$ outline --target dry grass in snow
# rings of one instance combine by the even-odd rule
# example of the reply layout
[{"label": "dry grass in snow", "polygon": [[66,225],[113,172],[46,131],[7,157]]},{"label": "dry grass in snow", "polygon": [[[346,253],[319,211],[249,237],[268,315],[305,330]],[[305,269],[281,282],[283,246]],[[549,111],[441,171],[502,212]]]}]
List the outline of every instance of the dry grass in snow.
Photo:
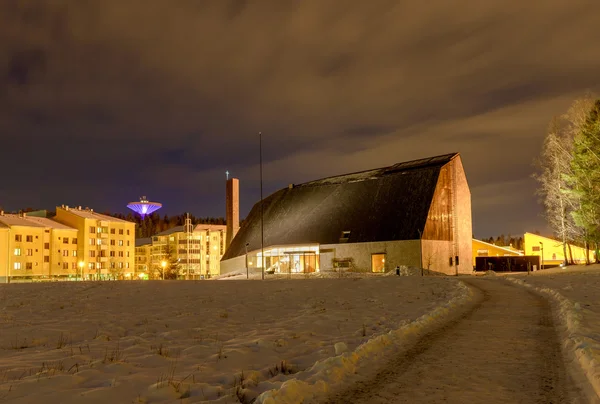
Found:
[{"label": "dry grass in snow", "polygon": [[273,388],[319,361],[353,349],[368,340],[415,320],[459,294],[458,282],[450,278],[380,277],[368,279],[335,279],[205,282],[152,281],[144,282],[85,282],[0,285],[0,399],[16,403],[58,402],[65,403],[137,402],[142,403],[175,402],[249,402],[262,392]]}]

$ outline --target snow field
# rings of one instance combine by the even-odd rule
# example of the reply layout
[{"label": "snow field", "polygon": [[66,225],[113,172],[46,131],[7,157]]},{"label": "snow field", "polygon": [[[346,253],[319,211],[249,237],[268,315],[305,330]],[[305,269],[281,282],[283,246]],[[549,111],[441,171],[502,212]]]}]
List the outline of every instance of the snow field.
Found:
[{"label": "snow field", "polygon": [[274,397],[297,403],[298,397],[315,396],[344,381],[349,375],[369,361],[380,359],[403,340],[444,315],[467,296],[467,288],[454,279],[439,277],[430,278],[384,276],[365,278],[212,282],[154,281],[106,282],[67,282],[0,285],[0,399],[16,403],[58,402],[77,403],[136,402],[140,403],[197,402],[244,403],[260,396],[259,402],[273,402]]},{"label": "snow field", "polygon": [[555,308],[563,329],[563,346],[567,352],[571,352],[584,372],[596,394],[600,397],[600,266],[596,265],[589,267],[569,267],[565,269],[551,269],[538,272],[530,276],[507,276],[508,280],[551,297],[555,304]]}]

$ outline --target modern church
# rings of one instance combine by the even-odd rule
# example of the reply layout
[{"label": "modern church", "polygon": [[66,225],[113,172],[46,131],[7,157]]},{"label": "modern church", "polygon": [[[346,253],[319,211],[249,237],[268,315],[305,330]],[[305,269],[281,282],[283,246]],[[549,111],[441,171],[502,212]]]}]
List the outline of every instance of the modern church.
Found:
[{"label": "modern church", "polygon": [[[460,155],[454,153],[400,163],[387,167],[326,178],[301,184],[293,184],[270,195],[261,202],[256,203],[241,227],[229,244],[221,261],[221,274],[244,271],[274,273],[303,273],[343,269],[360,272],[386,272],[398,266],[415,267],[450,275],[473,272],[471,196]],[[237,193],[232,196],[228,185],[228,199],[237,198]]]}]

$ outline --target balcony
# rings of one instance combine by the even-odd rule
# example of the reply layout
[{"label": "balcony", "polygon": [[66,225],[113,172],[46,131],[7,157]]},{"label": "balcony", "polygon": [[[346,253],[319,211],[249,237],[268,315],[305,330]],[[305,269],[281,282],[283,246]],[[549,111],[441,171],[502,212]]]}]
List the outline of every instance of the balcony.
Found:
[{"label": "balcony", "polygon": [[98,246],[100,250],[108,250],[108,245],[104,244],[102,244]]},{"label": "balcony", "polygon": [[107,233],[102,232],[104,233],[99,233],[100,238],[104,239],[108,239],[109,238],[109,234]]},{"label": "balcony", "polygon": [[108,257],[97,257],[97,262],[108,262]]}]

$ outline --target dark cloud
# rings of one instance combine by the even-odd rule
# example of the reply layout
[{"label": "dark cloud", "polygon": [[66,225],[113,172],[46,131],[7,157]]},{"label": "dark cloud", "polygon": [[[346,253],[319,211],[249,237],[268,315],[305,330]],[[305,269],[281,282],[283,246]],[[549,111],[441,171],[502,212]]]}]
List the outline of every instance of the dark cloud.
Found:
[{"label": "dark cloud", "polygon": [[98,210],[122,210],[126,202],[143,194],[165,202],[165,213],[190,211],[198,215],[223,215],[225,169],[241,179],[242,215],[258,198],[258,131],[263,131],[265,194],[294,182],[391,164],[404,160],[455,151],[461,152],[473,193],[474,231],[479,236],[544,228],[530,178],[532,158],[538,153],[548,121],[587,90],[599,91],[597,76],[600,66],[600,53],[595,38],[600,37],[600,3],[586,0],[508,1],[479,2],[471,0],[416,2],[388,0],[278,2],[223,1],[61,0],[50,2],[6,0],[0,2],[0,146],[0,204],[11,210],[34,204],[45,207],[63,203],[94,206]]}]

